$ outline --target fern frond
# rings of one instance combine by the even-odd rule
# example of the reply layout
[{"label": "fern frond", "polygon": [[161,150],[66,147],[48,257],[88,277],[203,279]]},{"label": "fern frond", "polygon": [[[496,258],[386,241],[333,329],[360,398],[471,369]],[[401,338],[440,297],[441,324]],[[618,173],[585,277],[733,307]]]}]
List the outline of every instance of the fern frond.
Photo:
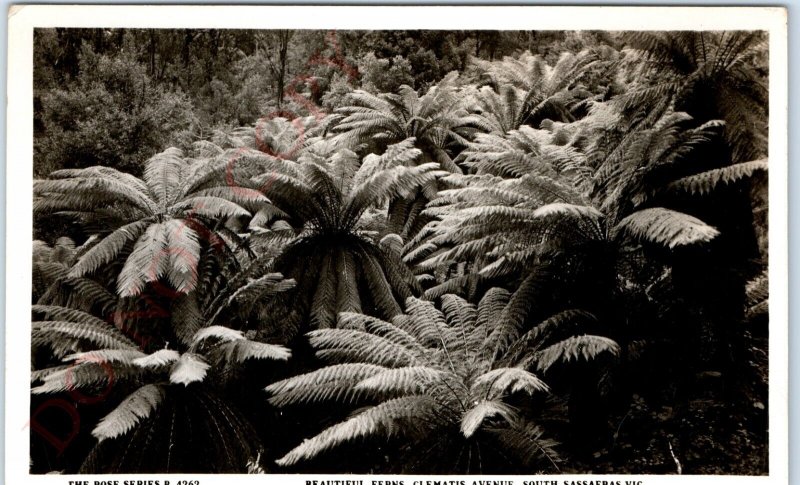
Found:
[{"label": "fern frond", "polygon": [[192,193],[192,197],[209,197],[218,198],[230,201],[243,208],[254,213],[258,212],[261,208],[270,203],[269,199],[262,193],[258,190],[242,186],[224,185],[214,186],[199,190]]},{"label": "fern frond", "polygon": [[195,288],[198,280],[197,266],[200,259],[200,249],[199,236],[196,231],[187,225],[181,220],[173,219],[166,222],[164,230],[166,234],[165,254],[157,256],[169,260],[166,269],[166,277],[170,284],[180,293],[187,293]]},{"label": "fern frond", "polygon": [[43,383],[39,386],[31,389],[32,394],[48,394],[72,391],[78,389],[97,389],[102,387],[109,388],[117,382],[138,378],[141,374],[141,369],[119,363],[109,362],[96,362],[86,360],[49,374],[43,378]]},{"label": "fern frond", "polygon": [[593,323],[597,321],[594,315],[586,311],[570,309],[560,312],[548,318],[531,329],[514,341],[501,360],[506,363],[513,364],[519,362],[520,358],[531,352],[538,350],[554,338],[558,339],[569,334],[579,332],[583,329],[582,324],[589,322]]},{"label": "fern frond", "polygon": [[426,300],[434,300],[447,294],[460,295],[464,295],[467,293],[468,289],[479,283],[481,279],[481,275],[471,273],[460,276],[454,277],[438,285],[432,287],[425,291],[424,296]]},{"label": "fern frond", "polygon": [[226,219],[234,217],[251,216],[250,212],[234,202],[219,197],[209,196],[193,196],[182,200],[169,207],[170,211],[175,214],[185,214],[188,216],[195,216],[207,217],[213,219]]},{"label": "fern frond", "polygon": [[228,362],[242,363],[250,359],[265,360],[287,360],[291,355],[291,351],[287,348],[283,346],[253,341],[245,339],[239,339],[232,341],[226,342],[221,349],[224,353]]},{"label": "fern frond", "polygon": [[431,182],[444,173],[438,170],[438,163],[427,163],[413,167],[398,166],[380,171],[369,177],[360,185],[354,188],[348,196],[347,203],[352,213],[360,213],[373,206],[380,206],[393,199],[412,195],[415,190]]},{"label": "fern frond", "polygon": [[162,386],[149,384],[139,388],[128,396],[110,413],[103,418],[92,431],[92,435],[100,441],[118,437],[128,432],[144,419],[148,418],[159,405],[164,397],[164,390]]},{"label": "fern frond", "polygon": [[459,332],[468,333],[475,329],[478,313],[476,306],[470,303],[465,299],[452,294],[442,296],[442,310],[449,325]]},{"label": "fern frond", "polygon": [[144,180],[154,199],[158,202],[162,209],[171,204],[177,194],[177,188],[181,180],[182,170],[185,164],[182,151],[176,148],[172,147],[164,151],[153,156],[145,163]]},{"label": "fern frond", "polygon": [[515,420],[517,415],[512,407],[498,400],[482,400],[467,411],[463,416],[461,420],[460,430],[465,438],[470,438],[479,428],[487,418],[498,416],[509,422]]},{"label": "fern frond", "polygon": [[170,349],[160,349],[160,350],[133,360],[133,364],[143,368],[157,368],[171,364],[179,360],[180,355],[177,351]]},{"label": "fern frond", "polygon": [[156,281],[164,276],[169,265],[169,254],[167,248],[168,241],[164,223],[156,223],[148,226],[145,232],[139,237],[130,255],[127,259],[117,279],[117,293],[122,297],[135,296],[141,293],[146,283]]},{"label": "fern frond", "polygon": [[485,428],[486,433],[496,439],[499,447],[519,460],[523,466],[532,467],[540,462],[544,462],[551,466],[556,472],[560,471],[558,463],[562,461],[555,448],[559,444],[552,440],[543,438],[544,432],[532,423],[516,419],[510,426],[491,426]]},{"label": "fern frond", "polygon": [[123,349],[103,349],[71,354],[66,356],[61,360],[66,361],[80,362],[111,363],[135,364],[137,360],[145,356],[145,354],[139,350]]},{"label": "fern frond", "polygon": [[588,361],[593,359],[602,353],[607,352],[615,356],[619,355],[620,349],[618,344],[609,338],[592,335],[581,335],[571,337],[556,343],[535,353],[525,360],[524,365],[526,366],[535,365],[536,369],[542,372],[546,372],[552,365],[559,361],[564,362],[576,361],[581,358]]},{"label": "fern frond", "polygon": [[278,294],[288,290],[295,286],[295,281],[291,279],[285,279],[281,273],[268,273],[254,279],[248,278],[245,283],[238,287],[226,300],[211,308],[215,308],[209,320],[211,322],[216,322],[220,314],[227,308],[235,304],[238,307],[240,315],[248,315],[257,304]]},{"label": "fern frond", "polygon": [[31,373],[31,384],[41,383],[50,375],[64,370],[70,368],[73,364],[66,364],[64,365],[59,365],[42,369],[33,370]]},{"label": "fern frond", "polygon": [[205,379],[209,365],[202,356],[188,352],[181,355],[171,370],[169,378],[171,383],[176,384],[182,384],[185,386],[195,382],[200,382]]},{"label": "fern frond", "polygon": [[206,327],[197,332],[192,340],[196,344],[201,342],[206,339],[212,338],[224,342],[229,342],[246,339],[241,331],[218,325]]},{"label": "fern frond", "polygon": [[745,288],[747,303],[750,305],[754,305],[769,298],[769,276],[767,271],[765,271],[757,277],[747,283]]},{"label": "fern frond", "polygon": [[206,325],[206,321],[199,307],[197,291],[193,291],[186,294],[178,294],[172,303],[170,314],[170,322],[174,331],[180,342],[186,345],[191,345],[196,332]]},{"label": "fern frond", "polygon": [[396,344],[386,338],[356,330],[338,329],[314,330],[308,334],[311,345],[317,349],[317,354],[320,358],[350,361],[359,361],[376,365],[396,367],[412,364],[416,357],[407,349]]},{"label": "fern frond", "polygon": [[280,407],[296,403],[308,403],[329,400],[350,401],[359,395],[354,389],[358,383],[387,369],[382,366],[363,363],[347,363],[327,366],[315,371],[279,381],[268,386],[265,390],[271,394],[270,403]]},{"label": "fern frond", "polygon": [[52,180],[34,180],[34,195],[38,197],[51,198],[63,197],[65,201],[70,197],[81,197],[91,201],[113,201],[127,203],[131,205],[144,213],[151,213],[156,212],[154,205],[148,197],[129,185],[125,184],[120,181],[107,178],[91,177],[80,177],[75,178]]},{"label": "fern frond", "polygon": [[81,169],[67,169],[57,170],[51,173],[49,177],[60,179],[67,178],[98,177],[113,181],[119,181],[133,188],[142,194],[148,194],[149,190],[146,184],[140,179],[132,175],[122,172],[110,167],[104,166],[95,166]]},{"label": "fern frond", "polygon": [[717,169],[711,170],[679,179],[669,184],[667,188],[685,191],[695,194],[703,195],[711,192],[721,184],[728,185],[734,183],[739,180],[750,177],[757,171],[764,171],[768,170],[768,159],[764,159],[740,163]]},{"label": "fern frond", "polygon": [[494,369],[479,376],[473,383],[471,391],[474,394],[484,395],[488,399],[498,399],[504,397],[506,392],[512,394],[518,392],[523,391],[531,395],[538,392],[549,393],[550,389],[544,382],[535,375],[521,368],[515,367],[506,367]]},{"label": "fern frond", "polygon": [[69,277],[80,277],[91,273],[115,260],[120,253],[127,244],[138,239],[142,234],[151,224],[148,220],[139,220],[121,227],[117,229],[103,239],[91,248],[82,256],[69,272]]},{"label": "fern frond", "polygon": [[441,345],[448,348],[458,346],[455,342],[458,337],[453,329],[448,326],[444,314],[436,308],[432,302],[410,297],[406,302],[408,316],[393,322],[416,337],[421,344],[429,346],[436,346]]},{"label": "fern frond", "polygon": [[719,231],[693,216],[663,208],[650,208],[635,212],[619,222],[614,229],[615,237],[627,236],[635,239],[663,245],[670,248],[710,241],[718,235]]},{"label": "fern frond", "polygon": [[355,386],[355,390],[360,391],[369,391],[381,394],[393,393],[404,394],[418,393],[423,391],[428,384],[442,377],[442,371],[428,366],[410,366],[392,369],[387,369],[363,380]]},{"label": "fern frond", "polygon": [[357,313],[347,312],[343,312],[339,314],[337,328],[345,328],[363,330],[384,338],[417,354],[421,355],[426,352],[426,348],[421,345],[414,336],[398,326],[388,322],[372,317]]},{"label": "fern frond", "polygon": [[32,344],[36,346],[51,342],[65,337],[83,340],[103,348],[125,350],[136,350],[137,346],[114,327],[104,322],[100,323],[84,321],[80,322],[66,321],[37,321],[32,323]]},{"label": "fern frond", "polygon": [[118,330],[103,320],[84,311],[74,309],[60,306],[46,305],[32,305],[32,313],[38,316],[35,320],[54,320],[52,319],[64,320],[89,325],[93,325],[102,328],[108,327],[113,332],[115,331],[119,333],[119,336],[124,337]]},{"label": "fern frond", "polygon": [[550,283],[547,272],[540,266],[532,272],[521,282],[519,288],[511,296],[497,318],[498,322],[494,324],[491,332],[484,343],[485,348],[489,349],[492,355],[498,357],[504,353],[519,337],[526,317],[532,304],[537,300],[537,295],[545,289]]},{"label": "fern frond", "polygon": [[566,215],[578,217],[585,217],[591,219],[598,219],[603,218],[603,214],[596,209],[590,206],[585,206],[563,203],[551,203],[537,208],[533,213],[534,217],[542,217],[558,215]]},{"label": "fern frond", "polygon": [[476,325],[476,330],[470,334],[469,343],[471,347],[477,348],[483,345],[487,340],[492,332],[497,321],[500,317],[508,303],[511,295],[507,290],[497,287],[490,288],[479,302],[477,308],[478,311]]},{"label": "fern frond", "polygon": [[390,436],[414,427],[419,426],[419,421],[424,420],[426,415],[431,415],[435,412],[436,404],[432,398],[425,396],[408,396],[387,401],[370,408],[347,420],[326,429],[316,436],[305,441],[276,462],[282,466],[290,466],[301,460],[308,460],[333,447],[358,438],[379,434]]},{"label": "fern frond", "polygon": [[86,278],[66,278],[58,282],[39,298],[38,304],[55,304],[86,311],[91,311],[103,315],[107,315],[112,312],[117,303],[117,295],[107,290],[105,286],[93,280]]}]

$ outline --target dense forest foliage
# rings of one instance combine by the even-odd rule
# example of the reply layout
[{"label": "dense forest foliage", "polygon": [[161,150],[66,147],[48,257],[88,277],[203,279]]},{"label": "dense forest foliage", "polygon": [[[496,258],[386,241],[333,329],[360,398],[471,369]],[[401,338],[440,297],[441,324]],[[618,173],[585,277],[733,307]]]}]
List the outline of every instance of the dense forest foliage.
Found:
[{"label": "dense forest foliage", "polygon": [[40,473],[196,472],[205,473],[767,473],[768,284],[767,277],[767,38],[760,32],[302,31],[43,29],[35,33],[31,472]]}]

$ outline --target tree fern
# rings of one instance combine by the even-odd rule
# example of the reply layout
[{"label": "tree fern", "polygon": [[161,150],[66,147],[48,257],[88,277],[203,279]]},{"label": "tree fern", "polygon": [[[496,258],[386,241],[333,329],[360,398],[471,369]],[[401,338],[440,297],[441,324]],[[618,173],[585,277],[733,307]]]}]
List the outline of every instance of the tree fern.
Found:
[{"label": "tree fern", "polygon": [[[506,57],[500,61],[488,61],[474,58],[472,62],[484,73],[493,88],[503,97],[503,101],[491,103],[494,118],[504,115],[503,111],[512,107],[516,113],[515,117],[504,116],[515,120],[509,125],[509,129],[517,129],[523,122],[536,127],[546,118],[558,121],[571,121],[575,119],[573,110],[578,103],[593,94],[578,85],[591,68],[601,64],[604,60],[598,51],[587,50],[577,54],[564,53],[554,66],[550,66],[540,57],[526,52],[517,58]],[[487,101],[491,98],[485,95],[481,98]]]},{"label": "tree fern", "polygon": [[626,33],[624,39],[636,52],[644,62],[635,62],[641,72],[640,80],[654,79],[654,82],[642,82],[630,89],[619,101],[629,106],[653,107],[654,103],[674,105],[677,109],[686,111],[703,121],[722,118],[727,124],[726,139],[733,150],[733,161],[737,163],[766,156],[766,108],[767,91],[766,78],[759,71],[767,69],[761,60],[766,49],[766,40],[763,32],[681,32],[679,33],[651,32]]},{"label": "tree fern", "polygon": [[[164,348],[147,354],[112,324],[82,311],[63,307],[38,305],[33,307],[34,318],[32,341],[35,349],[42,346],[51,346],[53,357],[60,358],[65,364],[57,364],[35,370],[32,375],[32,393],[39,394],[109,391],[134,385],[135,389],[95,426],[93,434],[99,441],[97,450],[106,449],[105,440],[136,440],[141,427],[146,427],[163,412],[171,413],[171,405],[162,411],[163,401],[174,399],[176,395],[182,395],[181,388],[203,388],[214,393],[230,381],[230,371],[251,359],[270,360],[287,360],[290,355],[289,350],[281,346],[250,340],[240,331],[220,326],[203,326],[186,340],[191,345],[179,344],[179,350]],[[206,419],[230,422],[230,404],[219,404]],[[196,405],[177,419],[188,419],[199,410]]]},{"label": "tree fern", "polygon": [[[282,380],[267,387],[271,402],[277,406],[328,401],[367,406],[348,419],[328,428],[299,445],[278,461],[279,465],[290,466],[357,439],[384,437],[413,441],[437,437],[460,436],[459,442],[450,443],[450,447],[469,447],[504,429],[519,429],[524,419],[506,400],[509,396],[547,394],[550,388],[534,372],[537,362],[557,353],[558,344],[565,349],[557,357],[568,362],[575,352],[588,359],[604,351],[616,354],[619,348],[611,341],[587,335],[564,340],[530,339],[523,345],[533,353],[542,345],[546,356],[527,365],[522,361],[502,365],[491,336],[498,318],[506,318],[507,299],[502,290],[491,290],[477,307],[456,296],[444,295],[440,309],[430,302],[412,299],[406,302],[407,313],[393,318],[392,323],[361,315],[349,313],[339,317],[353,328],[315,330],[308,336],[319,357],[337,363],[312,372]],[[543,450],[551,450],[552,444],[544,439],[540,445]],[[530,432],[527,437],[534,441],[541,438]],[[580,347],[591,342],[591,348]]]},{"label": "tree fern", "polygon": [[[249,214],[247,210],[223,197],[231,197],[232,193],[223,189],[226,166],[222,157],[210,160],[184,158],[179,150],[171,148],[147,160],[143,180],[107,167],[95,167],[55,172],[50,180],[36,181],[34,185],[35,212],[82,211],[82,222],[89,224],[103,211],[97,207],[113,201],[118,214],[125,216],[113,225],[105,228],[106,236],[82,256],[70,272],[70,276],[79,277],[92,273],[116,260],[124,248],[133,247],[117,279],[117,293],[122,296],[139,295],[146,284],[166,279],[180,292],[185,293],[195,288],[199,249],[198,229],[206,240],[216,242],[223,240],[211,227],[211,221]],[[252,204],[263,204],[268,200],[258,192],[250,190],[247,196]]]},{"label": "tree fern", "polygon": [[[360,165],[356,154],[346,149],[340,149],[328,141],[318,141],[307,146],[296,154],[297,162],[290,162],[279,172],[254,177],[255,184],[269,179],[263,190],[296,229],[295,234],[268,265],[269,271],[278,271],[297,282],[295,294],[301,298],[292,304],[301,315],[309,315],[311,326],[323,328],[334,325],[336,312],[362,310],[388,319],[401,310],[398,301],[419,290],[416,281],[399,260],[399,255],[382,250],[370,231],[373,210],[384,210],[391,201],[409,196],[441,175],[435,164],[407,165],[408,161],[418,158],[420,151],[414,147],[411,139],[388,148],[382,156],[369,155]],[[270,237],[273,231],[262,231],[252,237],[253,244]],[[293,338],[292,329],[286,326],[283,338]],[[363,309],[363,300],[370,301],[371,308]],[[386,217],[377,212],[378,222]]]},{"label": "tree fern", "polygon": [[[408,86],[401,86],[397,93],[373,94],[359,90],[352,92],[345,100],[346,105],[335,110],[342,117],[334,128],[337,142],[366,153],[371,152],[385,156],[390,153],[390,146],[408,140],[419,150],[420,156],[400,162],[407,165],[435,163],[439,169],[449,172],[460,173],[461,169],[453,159],[473,133],[490,129],[481,117],[468,113],[466,108],[472,96],[471,90],[459,88],[456,84],[456,73],[452,73],[421,95]],[[427,220],[419,215],[426,202],[435,196],[436,184],[431,181],[422,188],[421,193],[411,193],[393,202],[389,208],[390,224],[389,231],[405,237],[413,236]],[[370,156],[365,160],[365,164],[370,163]]]},{"label": "tree fern", "polygon": [[454,84],[456,74],[452,73],[421,96],[408,86],[401,86],[398,93],[375,95],[359,89],[348,95],[345,102],[349,104],[339,108],[335,111],[343,116],[334,129],[342,141],[352,147],[377,138],[383,140],[383,146],[375,147],[379,153],[387,146],[414,137],[416,146],[424,152],[422,162],[437,162],[443,170],[458,171],[447,151],[449,143],[460,143],[470,129],[471,119],[464,107],[464,98]]},{"label": "tree fern", "polygon": [[525,108],[525,91],[511,84],[502,84],[496,92],[491,86],[483,86],[475,96],[477,105],[472,108],[482,119],[485,124],[485,131],[502,134],[518,128],[525,122],[526,115]]},{"label": "tree fern", "polygon": [[240,127],[233,130],[229,133],[219,133],[212,138],[218,147],[227,148],[250,148],[281,159],[295,160],[298,155],[307,144],[312,143],[324,132],[331,120],[326,117],[322,118],[313,116],[299,117],[290,120],[284,117],[264,118],[260,119],[251,127]]},{"label": "tree fern", "polygon": [[[552,249],[566,253],[581,248],[600,245],[611,249],[629,239],[669,248],[707,242],[716,236],[717,230],[692,216],[663,208],[650,207],[667,186],[656,182],[664,170],[673,170],[677,166],[687,166],[694,150],[714,137],[719,124],[711,122],[692,129],[684,125],[691,119],[681,113],[668,113],[651,129],[635,130],[622,139],[599,165],[592,167],[591,143],[580,149],[567,145],[557,145],[551,130],[534,130],[526,127],[503,135],[481,135],[462,153],[465,163],[477,170],[475,175],[452,175],[442,179],[453,188],[441,191],[424,212],[436,218],[405,250],[405,257],[422,271],[443,270],[462,263],[474,266],[471,272],[486,278],[517,277]],[[594,137],[599,136],[592,117],[608,117],[607,110],[598,109],[576,124],[575,130],[586,130]],[[737,169],[712,171],[707,176],[734,178],[755,169],[756,165],[748,165]],[[452,279],[429,291],[433,297],[446,289],[458,289],[458,281],[470,281],[466,276],[462,280]],[[674,184],[698,184],[705,176],[697,176]]]}]

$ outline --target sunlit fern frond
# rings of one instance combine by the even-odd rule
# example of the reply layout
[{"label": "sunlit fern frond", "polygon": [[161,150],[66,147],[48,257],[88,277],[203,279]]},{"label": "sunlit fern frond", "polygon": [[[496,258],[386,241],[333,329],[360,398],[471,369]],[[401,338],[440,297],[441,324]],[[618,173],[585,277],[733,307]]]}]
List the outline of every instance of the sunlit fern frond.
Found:
[{"label": "sunlit fern frond", "polygon": [[620,238],[628,237],[637,240],[665,246],[671,248],[692,244],[707,242],[715,238],[720,233],[717,229],[690,215],[667,209],[658,207],[637,211],[620,221],[614,229],[615,237]]},{"label": "sunlit fern frond", "polygon": [[149,384],[139,388],[128,396],[110,413],[103,418],[92,431],[92,435],[100,441],[115,438],[126,433],[135,427],[140,421],[149,417],[160,404],[164,396],[164,390],[160,385]]},{"label": "sunlit fern frond", "polygon": [[82,311],[63,307],[53,306],[33,305],[33,311],[36,316],[32,324],[32,343],[34,347],[42,345],[52,345],[62,339],[75,339],[89,345],[99,346],[103,348],[136,350],[138,346],[130,339],[112,325],[92,315]]},{"label": "sunlit fern frond", "polygon": [[702,195],[710,193],[719,186],[732,184],[742,179],[750,177],[757,171],[764,171],[768,170],[768,159],[763,159],[740,163],[717,169],[711,170],[679,179],[669,184],[668,188],[675,190],[679,190]]},{"label": "sunlit fern frond", "polygon": [[399,432],[404,428],[425,426],[419,423],[429,416],[433,417],[435,406],[434,400],[426,396],[405,396],[383,402],[360,413],[344,422],[331,426],[314,437],[306,440],[300,445],[278,460],[277,464],[283,466],[290,466],[301,460],[309,460],[324,451],[349,441],[378,434],[390,436]]},{"label": "sunlit fern frond", "polygon": [[546,130],[539,130],[523,126],[504,135],[490,134],[478,134],[475,138],[460,155],[458,160],[477,174],[491,174],[506,178],[523,176],[529,174],[538,174],[548,176],[554,176],[570,168],[584,164],[582,153],[570,146],[554,144],[554,135]]}]

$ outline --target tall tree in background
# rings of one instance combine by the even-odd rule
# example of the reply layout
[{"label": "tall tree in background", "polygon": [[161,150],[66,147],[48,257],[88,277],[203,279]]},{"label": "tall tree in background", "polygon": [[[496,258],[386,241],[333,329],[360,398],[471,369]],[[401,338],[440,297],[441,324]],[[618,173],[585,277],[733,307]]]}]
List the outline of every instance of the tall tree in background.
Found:
[{"label": "tall tree in background", "polygon": [[263,42],[264,46],[267,51],[266,59],[272,72],[274,87],[278,109],[282,108],[284,102],[285,88],[285,80],[287,72],[289,45],[294,35],[294,30],[276,30],[257,34],[258,44]]}]

